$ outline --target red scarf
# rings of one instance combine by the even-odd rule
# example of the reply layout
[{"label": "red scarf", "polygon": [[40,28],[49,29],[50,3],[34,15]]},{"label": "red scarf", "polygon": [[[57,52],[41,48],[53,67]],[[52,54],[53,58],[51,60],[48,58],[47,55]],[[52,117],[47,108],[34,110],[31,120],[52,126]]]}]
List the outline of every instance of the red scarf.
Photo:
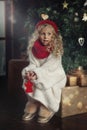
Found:
[{"label": "red scarf", "polygon": [[38,40],[36,40],[33,47],[32,48],[32,52],[35,57],[39,59],[43,59],[49,56],[50,53],[47,51],[46,46],[42,45],[40,41]]}]

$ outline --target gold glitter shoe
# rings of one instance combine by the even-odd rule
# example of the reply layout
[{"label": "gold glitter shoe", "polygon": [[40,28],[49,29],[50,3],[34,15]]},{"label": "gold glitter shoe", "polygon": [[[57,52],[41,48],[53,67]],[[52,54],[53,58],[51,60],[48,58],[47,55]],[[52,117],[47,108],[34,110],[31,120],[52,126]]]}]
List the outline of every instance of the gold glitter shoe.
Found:
[{"label": "gold glitter shoe", "polygon": [[39,116],[38,121],[40,123],[46,123],[50,121],[50,120],[54,115],[54,113],[52,112],[48,115],[50,116],[45,117],[43,116]]},{"label": "gold glitter shoe", "polygon": [[25,113],[22,118],[22,120],[27,121],[28,121],[34,118],[35,117],[35,113]]}]

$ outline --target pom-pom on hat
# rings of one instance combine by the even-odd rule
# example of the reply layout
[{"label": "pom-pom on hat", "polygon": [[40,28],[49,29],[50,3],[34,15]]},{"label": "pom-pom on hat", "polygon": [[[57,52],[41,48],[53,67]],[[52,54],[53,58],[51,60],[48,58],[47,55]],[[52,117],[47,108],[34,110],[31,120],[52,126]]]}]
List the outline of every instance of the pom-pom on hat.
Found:
[{"label": "pom-pom on hat", "polygon": [[42,25],[47,24],[51,25],[54,29],[57,34],[58,32],[58,27],[57,26],[53,21],[49,20],[43,20],[39,21],[36,25],[36,29],[37,28]]}]

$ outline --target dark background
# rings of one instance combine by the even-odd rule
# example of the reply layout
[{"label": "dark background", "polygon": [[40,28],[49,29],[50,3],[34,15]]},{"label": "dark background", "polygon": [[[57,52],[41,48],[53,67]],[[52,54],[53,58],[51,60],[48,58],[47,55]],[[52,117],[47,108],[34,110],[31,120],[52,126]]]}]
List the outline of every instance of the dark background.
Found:
[{"label": "dark background", "polygon": [[[65,1],[68,3],[68,8],[63,8],[63,6],[64,0],[19,0],[7,0],[6,3],[6,43],[6,60],[7,66],[10,59],[26,59],[26,50],[28,41],[28,37],[31,36],[32,33],[35,25],[39,20],[41,20],[40,14],[44,13],[49,15],[49,19],[53,20],[54,21],[58,24],[59,30],[61,33],[63,37],[64,45],[64,49],[63,64],[66,72],[67,72],[78,67],[79,66],[83,66],[86,70],[87,68],[87,57],[86,59],[87,51],[86,52],[87,44],[87,33],[86,35],[87,27],[87,21],[82,21],[83,15],[85,13],[87,13],[87,5],[85,6],[84,7],[85,0],[72,0],[74,1],[69,0]],[[79,45],[78,40],[81,37],[85,39],[84,41],[84,45],[83,46]],[[14,22],[8,20],[9,15],[12,15],[14,20]],[[55,14],[54,16],[53,11],[57,10],[57,14]],[[47,12],[46,8],[51,8],[51,10]],[[78,15],[75,14],[78,13]],[[30,21],[29,19],[30,17]],[[67,63],[68,61],[68,65]]]}]

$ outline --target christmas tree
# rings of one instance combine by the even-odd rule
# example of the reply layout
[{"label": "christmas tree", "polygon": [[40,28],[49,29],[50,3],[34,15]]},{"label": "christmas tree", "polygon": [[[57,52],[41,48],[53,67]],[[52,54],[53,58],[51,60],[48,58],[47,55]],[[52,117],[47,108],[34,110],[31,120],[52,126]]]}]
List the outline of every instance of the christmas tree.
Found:
[{"label": "christmas tree", "polygon": [[32,34],[31,33],[33,32],[34,26],[36,23],[38,21],[42,19],[48,19],[52,20],[56,22],[59,28],[59,32],[60,32],[63,38],[64,50],[63,61],[63,65],[66,71],[67,72],[72,69],[74,69],[78,67],[79,66],[83,66],[86,70],[87,68],[87,49],[86,51],[87,43],[87,0],[76,0],[74,1],[66,0],[58,2],[58,0],[50,1],[51,0],[46,1],[46,0],[43,2],[42,0],[41,2],[39,6],[40,7],[33,8],[29,8],[27,11],[27,15],[24,27],[27,31],[29,33],[26,33],[27,36]]}]

